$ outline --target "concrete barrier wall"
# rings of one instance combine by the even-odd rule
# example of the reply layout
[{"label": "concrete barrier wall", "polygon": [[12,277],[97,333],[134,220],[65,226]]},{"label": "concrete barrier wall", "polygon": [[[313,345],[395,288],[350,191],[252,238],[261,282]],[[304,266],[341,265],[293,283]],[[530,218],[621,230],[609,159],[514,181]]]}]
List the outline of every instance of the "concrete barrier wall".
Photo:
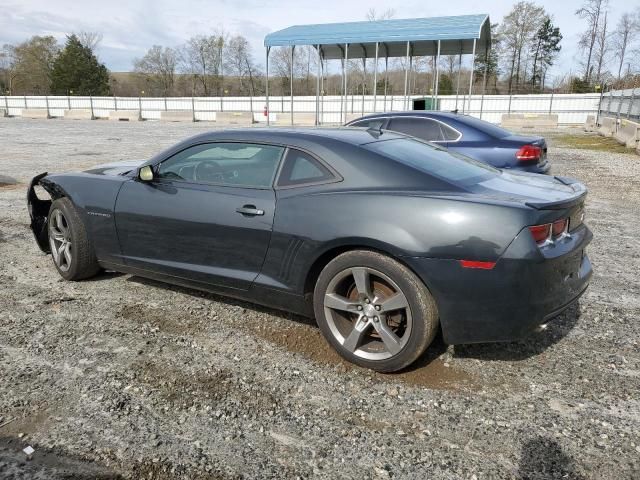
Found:
[{"label": "concrete barrier wall", "polygon": [[531,114],[521,113],[519,114],[503,114],[502,116],[501,125],[506,128],[558,128],[558,114]]},{"label": "concrete barrier wall", "polygon": [[621,119],[616,131],[613,136],[617,141],[625,145],[629,148],[635,149],[638,145],[638,141],[640,141],[640,123],[632,122],[628,120]]},{"label": "concrete barrier wall", "polygon": [[22,109],[21,116],[25,118],[38,119],[45,119],[50,118],[47,110],[45,108],[44,110],[38,109]]},{"label": "concrete barrier wall", "polygon": [[216,112],[216,118],[215,120],[217,124],[226,125],[237,125],[248,126],[252,125],[254,120],[252,112]]},{"label": "concrete barrier wall", "polygon": [[588,115],[584,125],[584,130],[587,132],[592,132],[596,131],[597,127],[596,122],[596,117],[593,115]]},{"label": "concrete barrier wall", "polygon": [[615,118],[609,117],[602,117],[600,120],[600,124],[598,127],[598,133],[606,137],[612,137],[616,130],[616,126],[617,122]]},{"label": "concrete barrier wall", "polygon": [[[316,117],[315,113],[294,112],[294,125],[305,126],[314,126],[315,124]],[[276,118],[275,125],[291,125],[291,118],[290,114],[283,113],[279,113]]]},{"label": "concrete barrier wall", "polygon": [[109,111],[109,119],[119,121],[137,121],[141,120],[140,117],[140,112],[137,110],[119,110],[115,111]]},{"label": "concrete barrier wall", "polygon": [[65,110],[63,115],[64,119],[77,120],[92,120],[93,118],[91,110],[77,109],[72,110]]},{"label": "concrete barrier wall", "polygon": [[160,111],[160,120],[168,122],[194,122],[194,117],[193,112],[188,110],[169,110],[165,111]]}]

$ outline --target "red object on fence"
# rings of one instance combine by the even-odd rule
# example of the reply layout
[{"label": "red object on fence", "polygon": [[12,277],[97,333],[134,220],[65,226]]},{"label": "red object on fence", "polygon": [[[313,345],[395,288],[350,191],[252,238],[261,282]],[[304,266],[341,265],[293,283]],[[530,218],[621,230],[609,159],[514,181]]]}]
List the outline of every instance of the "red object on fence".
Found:
[{"label": "red object on fence", "polygon": [[263,114],[266,118],[268,115],[268,110],[266,105],[264,107]]}]

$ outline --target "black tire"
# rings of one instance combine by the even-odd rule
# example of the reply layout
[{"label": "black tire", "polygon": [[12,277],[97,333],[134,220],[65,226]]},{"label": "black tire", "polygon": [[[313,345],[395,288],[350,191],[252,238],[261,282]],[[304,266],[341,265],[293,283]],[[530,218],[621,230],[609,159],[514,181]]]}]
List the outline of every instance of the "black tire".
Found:
[{"label": "black tire", "polygon": [[[327,340],[341,356],[347,360],[360,366],[381,372],[392,372],[400,370],[408,366],[420,357],[433,340],[437,332],[439,322],[436,303],[425,285],[412,271],[392,258],[376,252],[363,250],[348,251],[338,256],[326,265],[320,274],[314,290],[314,312],[320,329]],[[390,295],[386,299],[396,296],[398,288],[403,297],[403,307],[395,313],[376,313],[370,309],[372,305],[376,310],[384,303],[385,297],[375,288],[384,288],[385,284],[391,284]],[[348,329],[355,331],[357,319],[362,319],[363,324],[368,324],[358,342],[352,345],[359,345],[352,351],[344,347],[348,342]],[[338,297],[340,302],[345,299],[355,303],[357,311],[341,308],[334,309],[324,302],[329,288],[330,294]],[[372,299],[358,292],[356,276],[350,272],[366,271]],[[401,340],[394,347],[395,352],[388,349],[379,329],[381,324],[393,329],[397,339]],[[376,342],[388,351],[376,354]],[[337,285],[346,290],[343,296],[334,291]],[[369,358],[373,355],[389,355],[389,358]],[[400,318],[394,327],[393,316]],[[404,333],[402,325],[403,317],[405,322]],[[339,331],[340,327],[347,330],[343,333]],[[335,335],[337,329],[342,338]],[[350,281],[353,287],[347,287]],[[410,321],[410,327],[405,326]],[[369,349],[373,354],[364,349]]]},{"label": "black tire", "polygon": [[[49,212],[47,224],[50,247],[52,251],[52,257],[55,268],[64,279],[72,281],[77,281],[95,276],[100,270],[91,241],[88,237],[85,226],[76,209],[68,198],[62,197],[52,202]],[[54,250],[55,246],[61,244],[52,240],[55,231],[57,237],[64,232],[64,238],[70,242],[69,251],[70,261],[64,260],[57,262]],[[57,224],[60,220],[56,212],[61,212],[63,228],[58,229]]]}]

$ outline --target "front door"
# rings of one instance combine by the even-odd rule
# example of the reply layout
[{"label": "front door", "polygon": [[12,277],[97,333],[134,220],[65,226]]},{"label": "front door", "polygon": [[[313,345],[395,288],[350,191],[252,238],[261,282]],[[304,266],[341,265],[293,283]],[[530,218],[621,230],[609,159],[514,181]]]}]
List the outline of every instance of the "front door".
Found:
[{"label": "front door", "polygon": [[236,289],[247,289],[259,273],[269,245],[275,210],[275,195],[272,185],[284,148],[267,145],[227,142],[202,144],[190,147],[172,156],[155,167],[153,181],[132,180],[124,185],[119,193],[115,209],[116,224],[124,262],[131,266],[186,279]]}]

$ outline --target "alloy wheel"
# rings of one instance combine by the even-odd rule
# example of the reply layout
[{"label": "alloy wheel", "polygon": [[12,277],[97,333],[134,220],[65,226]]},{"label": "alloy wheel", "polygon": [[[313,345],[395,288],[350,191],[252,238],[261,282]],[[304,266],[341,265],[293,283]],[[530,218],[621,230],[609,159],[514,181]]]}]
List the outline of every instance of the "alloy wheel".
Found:
[{"label": "alloy wheel", "polygon": [[72,245],[71,230],[68,222],[61,210],[55,209],[50,218],[49,231],[49,239],[52,256],[55,263],[60,270],[66,272],[71,268],[72,256]]},{"label": "alloy wheel", "polygon": [[346,350],[359,357],[370,360],[385,360],[398,354],[404,347],[410,338],[412,326],[412,318],[408,300],[403,292],[393,280],[383,273],[367,267],[352,267],[337,274],[328,284],[324,299],[324,311],[330,331],[336,339]]}]

